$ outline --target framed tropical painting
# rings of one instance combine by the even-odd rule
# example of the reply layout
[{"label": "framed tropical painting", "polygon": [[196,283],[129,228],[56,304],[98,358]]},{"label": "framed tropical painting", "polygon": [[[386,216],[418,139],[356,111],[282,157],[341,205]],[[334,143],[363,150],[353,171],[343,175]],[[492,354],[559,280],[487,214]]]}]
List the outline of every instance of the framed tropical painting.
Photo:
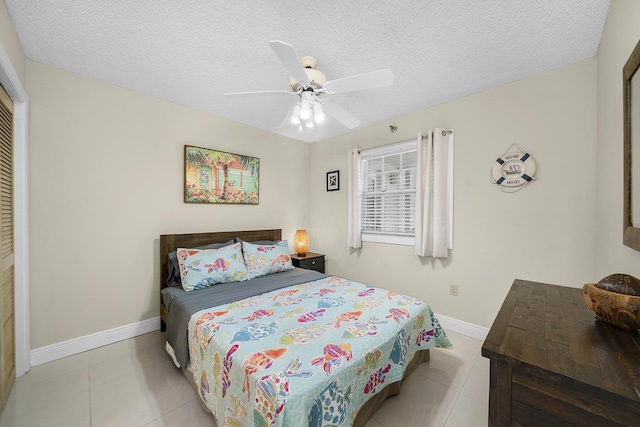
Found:
[{"label": "framed tropical painting", "polygon": [[236,154],[210,149],[185,145],[184,161],[185,165],[184,186],[184,203],[244,204],[258,205],[259,201],[259,158]]}]

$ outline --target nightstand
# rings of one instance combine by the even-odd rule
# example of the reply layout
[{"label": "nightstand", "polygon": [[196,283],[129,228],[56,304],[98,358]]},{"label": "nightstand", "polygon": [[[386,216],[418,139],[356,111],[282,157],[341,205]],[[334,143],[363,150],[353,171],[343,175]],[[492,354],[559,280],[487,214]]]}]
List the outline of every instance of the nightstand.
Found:
[{"label": "nightstand", "polygon": [[306,256],[302,257],[295,254],[291,254],[292,262],[293,266],[305,269],[315,270],[321,273],[325,273],[325,255],[311,252],[307,252]]}]

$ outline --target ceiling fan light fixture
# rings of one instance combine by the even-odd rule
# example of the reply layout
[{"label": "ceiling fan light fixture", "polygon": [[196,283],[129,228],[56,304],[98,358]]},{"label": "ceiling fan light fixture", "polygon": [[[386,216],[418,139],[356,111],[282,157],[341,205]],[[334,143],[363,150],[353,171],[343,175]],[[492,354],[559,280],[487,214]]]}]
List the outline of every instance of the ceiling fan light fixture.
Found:
[{"label": "ceiling fan light fixture", "polygon": [[301,106],[298,102],[294,107],[293,112],[291,118],[291,123],[297,125],[301,124],[300,115]]},{"label": "ceiling fan light fixture", "polygon": [[305,97],[301,99],[300,105],[300,109],[299,118],[302,120],[307,120],[311,118],[312,114],[312,108],[311,101],[307,98]]},{"label": "ceiling fan light fixture", "polygon": [[311,119],[306,120],[304,124],[306,128],[314,128],[315,126],[314,120],[310,118]]},{"label": "ceiling fan light fixture", "polygon": [[326,117],[323,110],[322,105],[318,102],[313,105],[313,114],[314,122],[319,124],[320,123],[324,122],[324,121]]}]

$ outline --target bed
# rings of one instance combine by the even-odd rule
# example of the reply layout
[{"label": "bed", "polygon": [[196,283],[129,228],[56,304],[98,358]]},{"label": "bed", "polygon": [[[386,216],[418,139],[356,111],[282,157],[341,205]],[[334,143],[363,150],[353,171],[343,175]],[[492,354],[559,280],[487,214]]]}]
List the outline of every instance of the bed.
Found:
[{"label": "bed", "polygon": [[[429,360],[429,348],[452,345],[428,305],[409,296],[308,270],[293,267],[247,280],[218,284],[187,292],[175,283],[175,261],[169,259],[180,248],[209,248],[226,251],[241,245],[250,272],[250,250],[261,256],[275,248],[281,240],[281,229],[162,235],[160,239],[161,314],[162,330],[166,330],[167,352],[194,387],[204,407],[211,412],[218,426],[363,426],[387,397],[399,393],[402,381],[421,363]],[[204,264],[211,268],[228,265],[217,263]]]}]

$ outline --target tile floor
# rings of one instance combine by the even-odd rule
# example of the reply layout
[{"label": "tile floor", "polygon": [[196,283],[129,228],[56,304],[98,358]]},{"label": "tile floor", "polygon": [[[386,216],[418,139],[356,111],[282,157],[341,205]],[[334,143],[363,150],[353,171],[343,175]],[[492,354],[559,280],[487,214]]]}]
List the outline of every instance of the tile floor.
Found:
[{"label": "tile floor", "polygon": [[[30,372],[16,380],[5,408],[0,414],[0,427],[111,426],[118,427],[165,426],[194,427],[214,425],[213,418],[200,407],[195,393],[181,372],[175,368],[164,350],[164,335],[158,331],[34,367]],[[427,426],[442,427],[481,427],[487,425],[489,380],[489,361],[480,355],[481,341],[453,332],[446,332],[455,346],[451,349],[433,349],[430,362],[422,364],[406,381],[400,394],[387,399],[365,427]]]}]

